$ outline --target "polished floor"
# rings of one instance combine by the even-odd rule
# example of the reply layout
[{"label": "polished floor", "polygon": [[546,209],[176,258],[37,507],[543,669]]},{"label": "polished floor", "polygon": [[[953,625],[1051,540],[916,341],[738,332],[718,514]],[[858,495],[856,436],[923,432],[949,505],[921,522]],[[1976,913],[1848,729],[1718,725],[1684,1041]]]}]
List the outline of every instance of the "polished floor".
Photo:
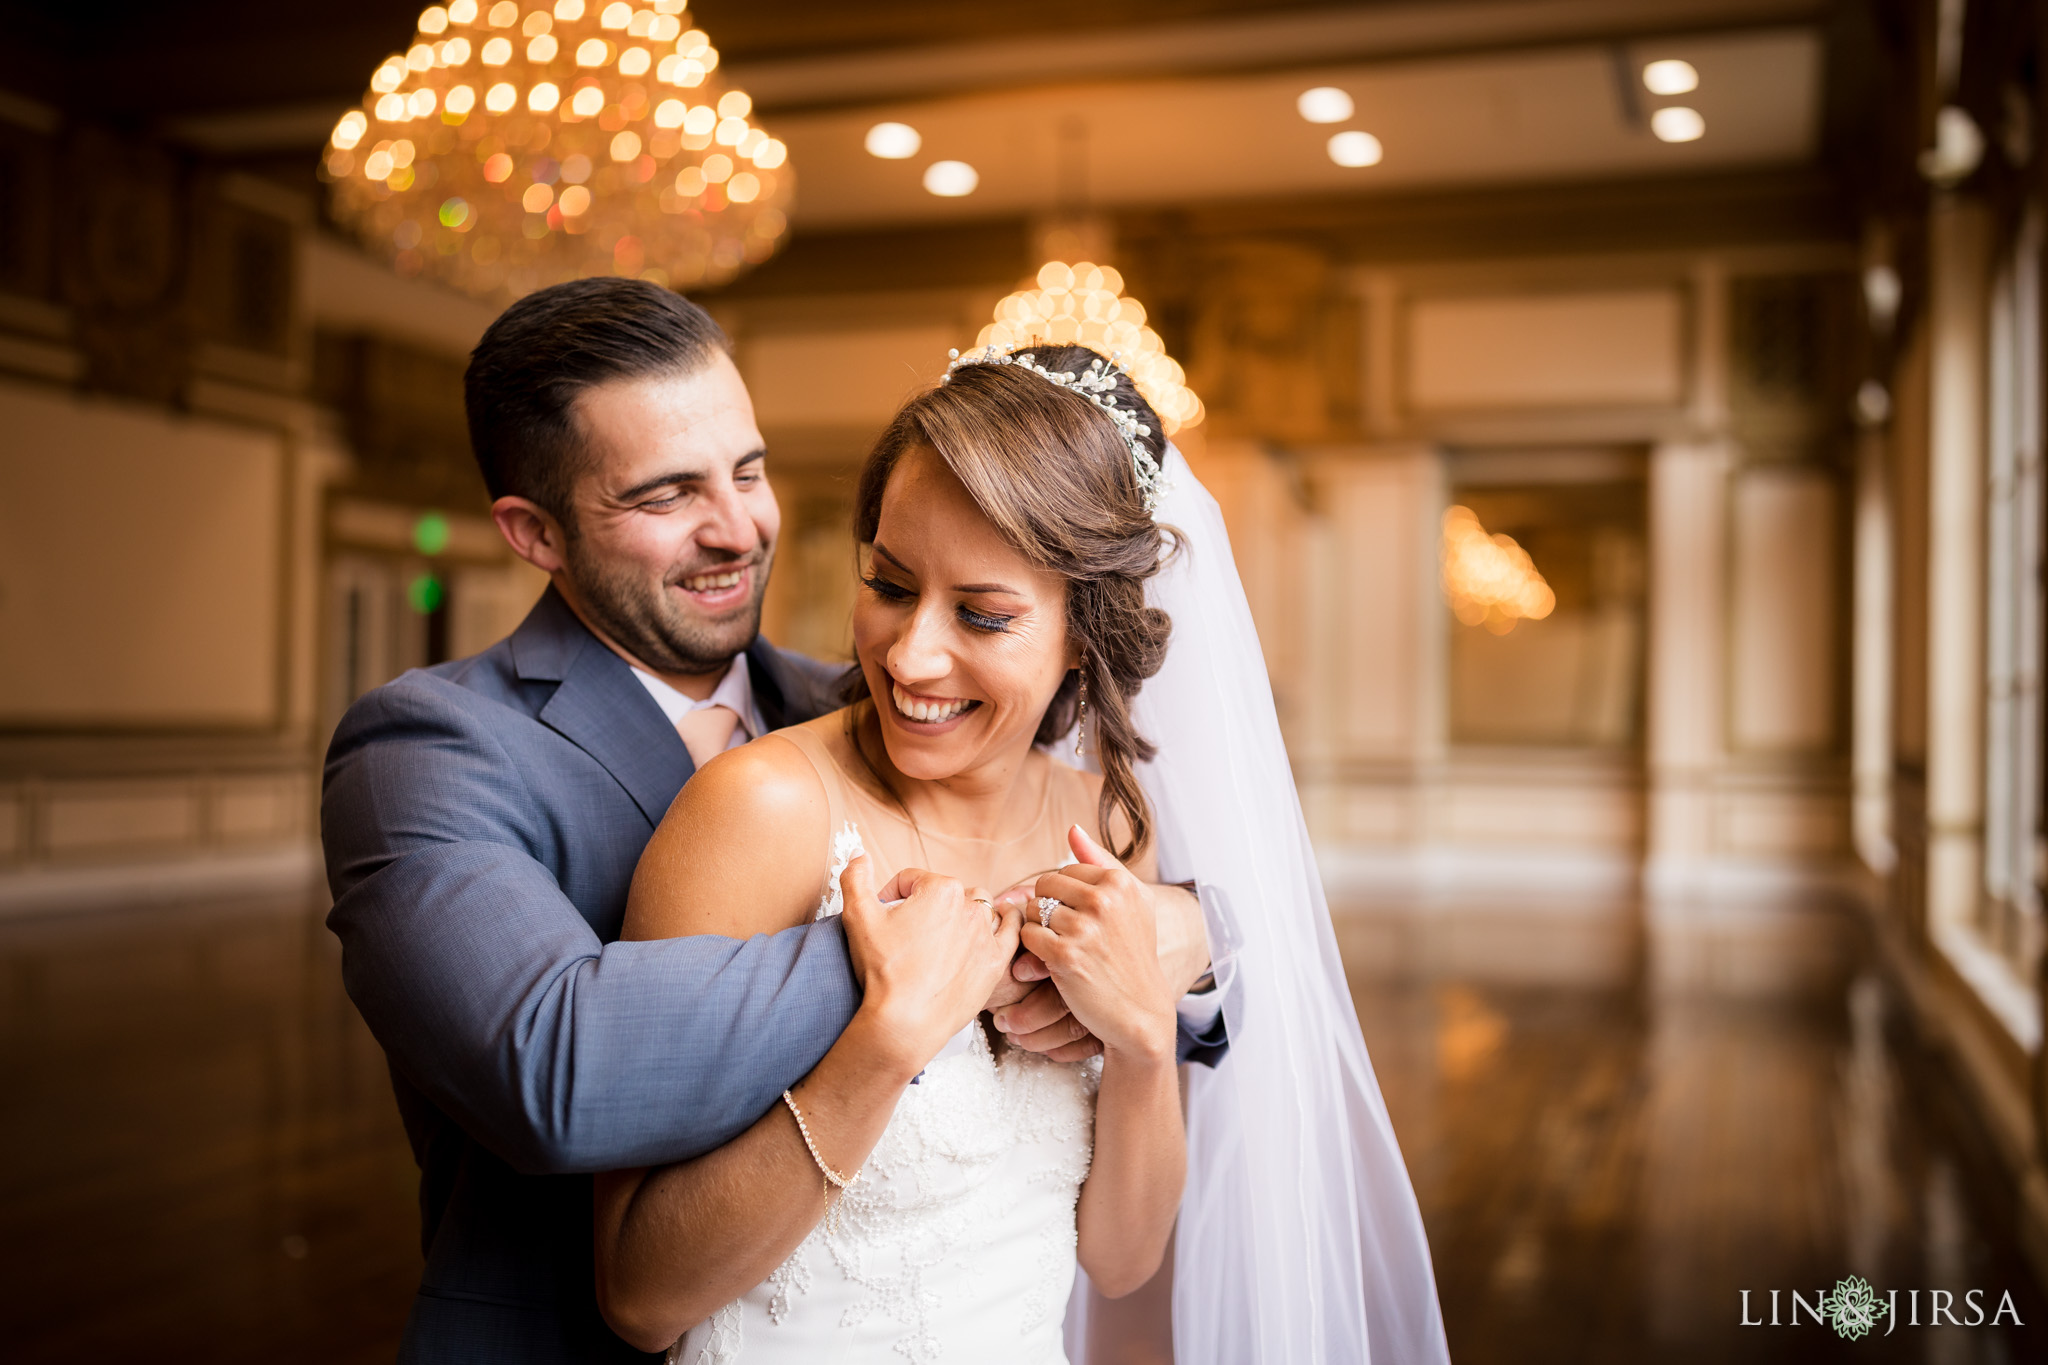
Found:
[{"label": "polished floor", "polygon": [[[1844,921],[1840,958],[1802,982],[1739,990],[1651,987],[1627,909],[1544,918],[1483,906],[1340,913],[1339,928],[1364,1024],[1428,1220],[1454,1354],[1460,1362],[1925,1361],[1947,1365],[2048,1360],[2048,1304],[2020,1260],[1978,1134]],[[110,911],[0,924],[0,1245],[0,1355],[11,1362],[388,1362],[417,1269],[412,1170],[378,1053],[339,989],[336,950],[310,900]],[[1911,1327],[1851,1343],[1816,1325],[1742,1327],[1742,1289],[1767,1321],[1772,1290],[1813,1296],[1853,1273],[1884,1290],[1925,1291],[1985,1289],[1987,1315],[2007,1291],[2023,1325]]]}]

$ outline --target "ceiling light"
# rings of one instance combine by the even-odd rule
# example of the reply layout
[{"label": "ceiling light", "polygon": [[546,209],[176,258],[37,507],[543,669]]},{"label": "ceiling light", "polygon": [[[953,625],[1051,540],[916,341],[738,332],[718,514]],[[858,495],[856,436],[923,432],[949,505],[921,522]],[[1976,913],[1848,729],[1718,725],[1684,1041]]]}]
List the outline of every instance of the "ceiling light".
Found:
[{"label": "ceiling light", "polygon": [[1036,276],[997,304],[994,321],[980,330],[975,346],[1017,347],[1037,343],[1085,345],[1111,357],[1132,376],[1133,383],[1159,417],[1167,435],[1202,421],[1206,413],[1198,397],[1187,386],[1183,368],[1166,353],[1163,341],[1147,323],[1147,312],[1139,301],[1123,294],[1124,280],[1115,268],[1084,262],[1072,265],[1052,260],[1041,267]]},{"label": "ceiling light", "polygon": [[1489,535],[1474,513],[1465,506],[1452,506],[1443,515],[1441,548],[1443,585],[1458,621],[1469,626],[1483,625],[1492,633],[1505,636],[1519,620],[1540,620],[1549,616],[1556,606],[1555,595],[1525,549],[1506,534]]},{"label": "ceiling light", "polygon": [[923,176],[923,185],[928,192],[941,197],[961,197],[972,193],[978,185],[978,173],[970,164],[954,160],[943,160],[928,165]]},{"label": "ceiling light", "polygon": [[1347,92],[1336,87],[1320,86],[1303,91],[1297,99],[1297,109],[1301,117],[1312,123],[1323,124],[1343,122],[1354,114],[1354,102]]},{"label": "ceiling light", "polygon": [[1643,69],[1642,77],[1645,88],[1652,94],[1660,96],[1673,96],[1688,93],[1698,88],[1699,78],[1697,70],[1688,62],[1677,59],[1664,59],[1648,63]]},{"label": "ceiling light", "polygon": [[1349,130],[1332,135],[1326,146],[1330,157],[1338,166],[1354,168],[1376,165],[1383,159],[1383,148],[1379,139],[1370,133],[1357,130]]},{"label": "ceiling light", "polygon": [[1671,106],[1656,110],[1651,117],[1651,130],[1658,139],[1669,143],[1690,142],[1698,139],[1704,134],[1704,120],[1696,110],[1683,106]]},{"label": "ceiling light", "polygon": [[882,122],[871,127],[866,134],[864,145],[868,153],[881,159],[906,159],[915,155],[921,147],[921,136],[914,127],[898,122]]},{"label": "ceiling light", "polygon": [[[752,124],[751,100],[718,77],[719,55],[701,30],[678,36],[683,0],[656,0],[651,8],[596,0],[451,1],[423,12],[412,48],[379,64],[364,103],[338,122],[322,162],[336,215],[404,274],[432,274],[473,295],[502,304],[551,283],[599,274],[629,275],[672,288],[720,284],[771,255],[785,235],[793,182],[783,145]],[[675,45],[655,57],[641,42]],[[626,47],[603,35],[623,30]]]}]

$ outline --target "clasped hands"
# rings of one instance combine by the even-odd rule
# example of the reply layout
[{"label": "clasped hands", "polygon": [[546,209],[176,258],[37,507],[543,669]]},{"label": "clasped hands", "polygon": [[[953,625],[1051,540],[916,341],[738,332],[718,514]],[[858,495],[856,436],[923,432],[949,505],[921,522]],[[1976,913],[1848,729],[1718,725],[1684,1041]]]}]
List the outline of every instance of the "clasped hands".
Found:
[{"label": "clasped hands", "polygon": [[[1116,1049],[1171,1061],[1175,1042],[1174,1004],[1210,967],[1206,933],[1197,899],[1182,887],[1145,884],[1077,826],[1068,835],[1077,862],[1020,882],[994,896],[920,869],[905,869],[878,896],[871,888],[864,860],[856,860],[842,879],[848,944],[870,1004],[901,1020],[907,1052],[935,1051],[977,1001],[1012,1045],[1068,1063]],[[1058,902],[1050,928],[1041,924],[1040,897]],[[933,991],[935,975],[947,984]]]}]

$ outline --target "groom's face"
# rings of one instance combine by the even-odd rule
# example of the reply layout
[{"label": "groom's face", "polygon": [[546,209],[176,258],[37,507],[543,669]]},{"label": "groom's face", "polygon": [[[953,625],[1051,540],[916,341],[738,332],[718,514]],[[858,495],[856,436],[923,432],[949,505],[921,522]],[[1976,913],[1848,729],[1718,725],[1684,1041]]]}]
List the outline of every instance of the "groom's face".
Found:
[{"label": "groom's face", "polygon": [[639,662],[659,674],[702,675],[720,671],[755,638],[779,526],[779,509],[767,478],[765,450],[747,391],[733,363],[721,352],[696,373],[611,382],[588,390],[575,405],[587,463],[572,493],[573,521],[565,548],[564,589],[588,621]]}]

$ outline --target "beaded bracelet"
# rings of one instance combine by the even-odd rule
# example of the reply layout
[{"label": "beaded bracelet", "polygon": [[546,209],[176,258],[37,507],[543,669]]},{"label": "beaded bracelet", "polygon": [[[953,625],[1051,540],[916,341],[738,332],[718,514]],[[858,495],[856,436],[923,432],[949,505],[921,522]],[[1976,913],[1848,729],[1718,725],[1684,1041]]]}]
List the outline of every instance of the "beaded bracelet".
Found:
[{"label": "beaded bracelet", "polygon": [[858,1180],[860,1172],[856,1170],[851,1176],[843,1176],[829,1166],[820,1153],[808,1129],[807,1123],[790,1090],[784,1090],[782,1099],[794,1117],[804,1144],[821,1172],[824,1180],[823,1190],[827,1199],[826,1228],[828,1234],[836,1232],[836,1210],[838,1202],[832,1198],[832,1188],[837,1187],[842,1196]]}]

